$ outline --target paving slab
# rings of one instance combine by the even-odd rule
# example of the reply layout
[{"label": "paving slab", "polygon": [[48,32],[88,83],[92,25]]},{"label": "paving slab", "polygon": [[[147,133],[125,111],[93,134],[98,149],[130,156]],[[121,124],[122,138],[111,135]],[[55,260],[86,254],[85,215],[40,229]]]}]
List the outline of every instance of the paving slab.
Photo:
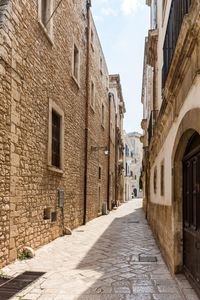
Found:
[{"label": "paving slab", "polygon": [[187,280],[183,274],[174,277],[170,273],[162,258],[160,251],[154,239],[150,228],[144,216],[141,199],[133,199],[106,215],[91,221],[73,231],[72,235],[61,237],[37,250],[34,258],[24,261],[18,261],[4,268],[3,272],[10,276],[15,276],[25,271],[37,271],[46,272],[41,278],[13,297],[12,300],[140,300],[197,300],[199,299]]}]

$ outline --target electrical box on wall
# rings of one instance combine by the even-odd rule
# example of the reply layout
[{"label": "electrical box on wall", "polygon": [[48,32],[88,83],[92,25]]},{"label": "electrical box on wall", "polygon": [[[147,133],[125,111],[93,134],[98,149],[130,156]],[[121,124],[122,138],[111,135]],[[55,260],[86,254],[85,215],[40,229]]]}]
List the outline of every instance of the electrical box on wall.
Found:
[{"label": "electrical box on wall", "polygon": [[60,189],[58,189],[58,207],[63,208],[64,206],[64,190]]}]

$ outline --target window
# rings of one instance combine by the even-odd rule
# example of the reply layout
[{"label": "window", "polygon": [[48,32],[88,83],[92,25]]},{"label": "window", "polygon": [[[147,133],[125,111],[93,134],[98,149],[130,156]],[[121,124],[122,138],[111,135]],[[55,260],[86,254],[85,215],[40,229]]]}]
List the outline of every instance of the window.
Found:
[{"label": "window", "polygon": [[164,161],[161,165],[161,176],[160,180],[162,180],[160,182],[161,196],[164,196]]},{"label": "window", "polygon": [[47,25],[48,19],[48,0],[42,0],[41,3],[41,20],[43,24],[46,28]]},{"label": "window", "polygon": [[100,166],[99,169],[98,179],[101,180],[101,177],[102,171]]},{"label": "window", "polygon": [[171,2],[171,6],[168,20],[167,29],[165,35],[164,43],[163,48],[163,59],[162,80],[162,88],[166,87],[165,86],[165,83],[167,79],[170,68],[178,39],[180,31],[181,31],[182,23],[184,19],[184,16],[189,12],[191,4],[192,4],[191,0],[172,0]]},{"label": "window", "polygon": [[53,12],[53,0],[37,0],[39,1],[38,4],[39,11],[38,12],[39,17],[39,21],[46,33],[51,36],[52,35],[53,23],[52,24],[53,20],[52,14]]},{"label": "window", "polygon": [[103,74],[103,61],[101,56],[100,58],[100,72],[102,76]]},{"label": "window", "polygon": [[91,100],[90,101],[92,102],[90,102],[93,109],[95,108],[95,88],[94,83],[95,82],[91,81]]},{"label": "window", "polygon": [[129,156],[129,149],[126,143],[125,148],[125,154],[128,158]]},{"label": "window", "polygon": [[137,180],[137,176],[135,175],[134,179],[135,177],[135,180]]},{"label": "window", "polygon": [[73,76],[78,83],[79,80],[79,52],[78,48],[74,43],[73,56]]},{"label": "window", "polygon": [[128,165],[126,161],[125,170],[125,176],[128,176]]},{"label": "window", "polygon": [[105,114],[104,108],[104,104],[102,104],[102,114],[101,115],[102,119],[101,120],[102,126],[104,126],[105,118],[104,114]]},{"label": "window", "polygon": [[91,30],[91,45],[93,52],[94,50],[94,33],[92,29]]},{"label": "window", "polygon": [[154,194],[158,193],[157,192],[157,169],[155,166],[153,180],[153,184]]},{"label": "window", "polygon": [[50,99],[49,106],[49,130],[48,151],[48,163],[49,169],[61,173],[63,172],[63,162],[64,134],[64,114],[62,110],[51,100]]},{"label": "window", "polygon": [[60,168],[60,148],[61,130],[61,116],[58,114],[53,110],[52,111],[52,162],[52,166],[54,166],[58,168]]}]

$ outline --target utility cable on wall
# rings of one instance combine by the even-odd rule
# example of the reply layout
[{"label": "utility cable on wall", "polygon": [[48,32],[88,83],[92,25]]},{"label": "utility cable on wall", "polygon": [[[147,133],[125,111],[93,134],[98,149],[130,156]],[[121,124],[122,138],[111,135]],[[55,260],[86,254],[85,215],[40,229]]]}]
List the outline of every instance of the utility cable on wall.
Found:
[{"label": "utility cable on wall", "polygon": [[54,10],[49,18],[46,23],[45,25],[46,27],[56,12],[59,7],[63,1],[64,0],[60,0],[56,6]]}]

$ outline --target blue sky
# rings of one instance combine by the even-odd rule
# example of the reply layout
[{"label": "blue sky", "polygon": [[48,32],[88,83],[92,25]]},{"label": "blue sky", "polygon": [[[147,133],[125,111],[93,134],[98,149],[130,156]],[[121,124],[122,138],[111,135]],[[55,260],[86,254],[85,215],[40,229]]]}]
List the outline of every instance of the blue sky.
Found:
[{"label": "blue sky", "polygon": [[141,92],[143,65],[144,45],[144,41],[149,25],[149,9],[145,4],[145,0],[92,0],[92,9],[93,15],[104,53],[110,74],[120,73],[122,88],[127,111],[125,116],[124,127],[127,132],[136,131],[142,132],[140,126],[142,116]]}]

